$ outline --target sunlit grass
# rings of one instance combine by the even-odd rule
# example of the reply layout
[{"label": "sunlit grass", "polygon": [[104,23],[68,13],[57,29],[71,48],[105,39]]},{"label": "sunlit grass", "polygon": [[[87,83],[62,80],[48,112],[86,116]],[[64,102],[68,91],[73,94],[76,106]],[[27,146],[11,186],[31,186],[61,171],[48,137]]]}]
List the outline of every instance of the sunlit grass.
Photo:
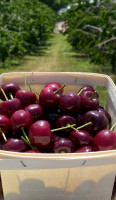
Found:
[{"label": "sunlit grass", "polygon": [[67,42],[66,37],[67,37],[65,34],[65,36],[61,34],[53,34],[53,35],[46,46],[38,50],[38,52],[34,55],[28,55],[24,57],[21,57],[17,59],[13,59],[12,62],[12,64],[7,67],[3,69],[1,67],[0,72],[0,73],[12,71],[58,71],[56,72],[61,71],[65,72],[67,71],[72,72],[70,71],[81,72],[94,72],[99,66],[92,63],[90,63],[90,61],[88,58],[82,57],[82,55],[77,54],[77,52],[72,50],[72,49],[71,45]]},{"label": "sunlit grass", "polygon": [[[101,69],[99,65],[94,65],[96,64],[91,63],[89,59],[83,55],[78,53],[72,49],[71,45],[67,42],[67,37],[66,35],[58,34],[53,34],[48,43],[46,46],[40,48],[35,54],[29,55],[15,59],[12,61],[12,65],[8,65],[8,67],[0,69],[0,73],[11,72],[15,72],[13,71],[20,72],[28,71],[48,72],[54,71],[55,72],[99,72]],[[105,101],[107,93],[105,89],[98,87],[97,86],[98,93],[99,91],[100,104],[103,105]],[[114,75],[113,78],[116,83],[116,79]]]}]

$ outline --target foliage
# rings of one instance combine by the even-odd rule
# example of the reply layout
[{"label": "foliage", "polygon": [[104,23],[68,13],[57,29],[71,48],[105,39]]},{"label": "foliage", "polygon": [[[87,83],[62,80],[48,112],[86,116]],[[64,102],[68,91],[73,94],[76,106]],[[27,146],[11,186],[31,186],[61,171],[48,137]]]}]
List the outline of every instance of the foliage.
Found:
[{"label": "foliage", "polygon": [[50,34],[53,30],[55,23],[55,14],[52,9],[51,9],[46,5],[42,3],[37,0],[30,0],[32,1],[26,0],[1,0],[0,3],[0,56],[0,60],[1,64],[4,64],[7,59],[15,57],[20,55],[24,55],[26,53],[30,53],[31,51],[35,51],[36,48],[40,46],[45,44],[50,35]]},{"label": "foliage", "polygon": [[116,3],[113,3],[113,1],[107,0],[94,0],[92,3],[88,0],[80,0],[76,1],[78,5],[72,7],[67,13],[65,17],[68,25],[67,33],[68,35],[68,40],[74,47],[76,49],[85,53],[90,56],[91,60],[93,62],[105,65],[107,63],[111,64],[112,68],[111,70],[114,74],[116,71],[116,36]]}]

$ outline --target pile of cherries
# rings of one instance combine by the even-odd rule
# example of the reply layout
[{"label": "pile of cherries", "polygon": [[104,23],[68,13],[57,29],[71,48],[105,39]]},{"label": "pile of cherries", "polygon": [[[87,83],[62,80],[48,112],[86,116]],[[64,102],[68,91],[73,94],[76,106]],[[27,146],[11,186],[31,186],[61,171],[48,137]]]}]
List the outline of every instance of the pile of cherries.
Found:
[{"label": "pile of cherries", "polygon": [[19,152],[40,153],[73,153],[88,152],[110,150],[116,149],[116,133],[114,130],[114,125],[111,129],[111,117],[109,113],[100,105],[99,100],[99,95],[97,91],[91,86],[83,86],[79,91],[75,92],[70,91],[70,92],[64,94],[64,87],[68,87],[68,86],[53,82],[46,84],[44,88],[40,91],[39,96],[33,92],[30,85],[30,90],[27,90],[27,87],[25,83],[25,89],[21,89],[16,83],[10,83],[3,83],[0,90],[0,97],[1,101],[0,106],[0,149],[2,150]]}]

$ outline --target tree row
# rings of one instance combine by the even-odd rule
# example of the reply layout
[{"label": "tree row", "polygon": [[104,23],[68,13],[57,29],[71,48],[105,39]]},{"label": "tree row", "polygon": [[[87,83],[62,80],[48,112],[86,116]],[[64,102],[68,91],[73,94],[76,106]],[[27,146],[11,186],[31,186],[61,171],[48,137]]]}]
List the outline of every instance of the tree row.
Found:
[{"label": "tree row", "polygon": [[115,73],[116,71],[116,3],[112,1],[108,0],[96,0],[92,1],[86,0],[78,0],[76,6],[72,6],[71,9],[67,12],[65,17],[67,22],[68,27],[67,32],[68,36],[68,40],[73,46],[76,50],[85,54],[90,57],[91,61],[100,64],[102,64],[102,68],[104,69],[106,65],[112,66],[110,68],[110,72]]},{"label": "tree row", "polygon": [[10,0],[11,1],[5,0],[1,0],[0,3],[0,65],[3,66],[10,62],[12,59],[17,57],[18,56],[22,56],[25,54],[35,51],[40,46],[45,44],[54,28],[55,22],[56,17],[54,11],[46,5],[41,2],[37,0],[14,0],[16,1]]}]

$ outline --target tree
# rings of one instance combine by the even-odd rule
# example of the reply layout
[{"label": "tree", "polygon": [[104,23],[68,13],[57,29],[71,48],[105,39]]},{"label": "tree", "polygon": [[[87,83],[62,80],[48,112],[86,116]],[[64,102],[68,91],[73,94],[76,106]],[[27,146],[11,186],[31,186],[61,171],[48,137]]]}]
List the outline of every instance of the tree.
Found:
[{"label": "tree", "polygon": [[2,8],[0,11],[0,61],[3,65],[7,59],[15,57],[20,55],[24,55],[26,53],[30,53],[31,51],[35,51],[37,48],[46,43],[46,42],[50,35],[53,30],[55,23],[56,19],[55,14],[52,9],[51,9],[46,5],[42,3],[37,0],[30,0],[32,1],[24,0],[17,0],[13,1],[1,0],[0,3],[0,8]]},{"label": "tree", "polygon": [[68,26],[68,31],[67,29],[68,36],[68,40],[74,47],[76,49],[87,54],[93,62],[105,65],[105,64],[109,62],[109,63],[112,67],[111,69],[112,73],[116,73],[116,59],[115,61],[116,53],[116,37],[115,39],[116,31],[116,4],[109,0],[103,0],[99,1],[95,0],[92,3],[87,0],[78,0],[78,5],[71,8],[66,15],[66,19]]}]

